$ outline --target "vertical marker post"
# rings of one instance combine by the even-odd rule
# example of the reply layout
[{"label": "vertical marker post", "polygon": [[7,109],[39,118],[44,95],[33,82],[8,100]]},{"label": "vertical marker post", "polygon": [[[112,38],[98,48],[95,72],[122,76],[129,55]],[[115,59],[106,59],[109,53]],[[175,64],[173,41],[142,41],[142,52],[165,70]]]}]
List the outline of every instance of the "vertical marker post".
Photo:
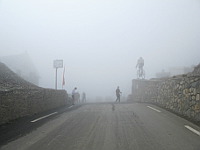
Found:
[{"label": "vertical marker post", "polygon": [[63,68],[63,60],[54,60],[54,61],[53,65],[56,70],[55,81],[55,88],[57,91],[57,72],[58,68]]}]

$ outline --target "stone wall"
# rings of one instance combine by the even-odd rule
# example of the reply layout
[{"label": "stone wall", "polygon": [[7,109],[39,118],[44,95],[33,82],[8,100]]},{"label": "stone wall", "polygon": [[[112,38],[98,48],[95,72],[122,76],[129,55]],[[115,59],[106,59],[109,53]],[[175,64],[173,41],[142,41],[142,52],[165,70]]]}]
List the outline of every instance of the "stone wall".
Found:
[{"label": "stone wall", "polygon": [[39,113],[48,110],[66,105],[69,103],[66,91],[62,90],[44,89],[40,88],[42,89],[22,89],[0,92],[0,124],[6,123],[12,120],[18,119],[18,118],[22,117]]},{"label": "stone wall", "polygon": [[45,89],[37,86],[29,82],[28,82],[20,77],[12,71],[4,64],[0,62],[0,124],[3,124],[8,122],[19,118],[22,117],[39,113],[48,110],[70,104],[70,99],[66,91],[62,90]]},{"label": "stone wall", "polygon": [[200,74],[200,64],[198,65],[194,68],[194,71],[190,74],[193,76],[199,76]]},{"label": "stone wall", "polygon": [[132,98],[134,101],[141,102],[152,102],[156,101],[157,97],[158,90],[157,89],[157,85],[159,82],[159,80],[133,80],[132,83]]},{"label": "stone wall", "polygon": [[190,74],[186,75],[183,75],[170,78],[163,79],[145,80],[133,80],[132,87],[132,93],[133,101],[153,103],[154,104],[159,105],[176,113],[182,116],[184,116],[198,122],[200,122],[200,76],[196,73],[198,69],[196,67],[195,74],[195,75]]},{"label": "stone wall", "polygon": [[11,70],[4,64],[0,62],[0,91],[7,91],[17,89],[32,89],[39,88],[39,87],[27,81],[20,77]]}]

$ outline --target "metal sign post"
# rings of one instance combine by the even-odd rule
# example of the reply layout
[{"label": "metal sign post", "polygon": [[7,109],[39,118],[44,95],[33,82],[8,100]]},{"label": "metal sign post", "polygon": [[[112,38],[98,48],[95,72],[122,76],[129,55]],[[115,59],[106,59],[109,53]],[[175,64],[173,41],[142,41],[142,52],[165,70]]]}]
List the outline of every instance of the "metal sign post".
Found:
[{"label": "metal sign post", "polygon": [[63,68],[63,60],[54,60],[54,61],[53,65],[56,70],[55,81],[55,89],[57,89],[57,69],[59,68]]}]

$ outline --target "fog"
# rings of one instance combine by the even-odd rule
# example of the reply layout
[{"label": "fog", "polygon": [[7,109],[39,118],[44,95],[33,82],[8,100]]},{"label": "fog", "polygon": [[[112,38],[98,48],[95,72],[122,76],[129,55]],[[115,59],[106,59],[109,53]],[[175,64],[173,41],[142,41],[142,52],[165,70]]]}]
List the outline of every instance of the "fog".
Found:
[{"label": "fog", "polygon": [[[171,67],[180,67],[197,65],[200,61],[200,0],[108,0],[36,0],[32,1],[22,0],[0,0],[0,56],[14,55],[26,52],[29,54],[39,73],[40,77],[40,86],[47,88],[55,88],[55,70],[53,67],[53,60],[58,59],[63,59],[65,67],[65,88],[69,94],[75,86],[81,94],[84,90],[88,97],[92,100],[108,97],[114,100],[116,87],[119,86],[122,92],[122,96],[126,96],[131,93],[131,80],[136,78],[136,64],[137,60],[141,55],[144,59],[145,63],[144,67],[147,79],[154,78],[156,73],[164,69],[167,71]],[[58,88],[62,89],[62,78],[63,68],[58,70]]]}]

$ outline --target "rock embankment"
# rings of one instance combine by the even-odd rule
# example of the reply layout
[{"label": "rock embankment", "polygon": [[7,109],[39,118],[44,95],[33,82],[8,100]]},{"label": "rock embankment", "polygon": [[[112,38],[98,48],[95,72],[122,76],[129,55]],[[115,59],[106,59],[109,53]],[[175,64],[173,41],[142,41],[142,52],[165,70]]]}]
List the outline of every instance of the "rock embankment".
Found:
[{"label": "rock embankment", "polygon": [[0,91],[8,91],[14,89],[31,89],[40,88],[35,85],[27,81],[26,81],[20,77],[12,71],[4,64],[0,62]]}]

